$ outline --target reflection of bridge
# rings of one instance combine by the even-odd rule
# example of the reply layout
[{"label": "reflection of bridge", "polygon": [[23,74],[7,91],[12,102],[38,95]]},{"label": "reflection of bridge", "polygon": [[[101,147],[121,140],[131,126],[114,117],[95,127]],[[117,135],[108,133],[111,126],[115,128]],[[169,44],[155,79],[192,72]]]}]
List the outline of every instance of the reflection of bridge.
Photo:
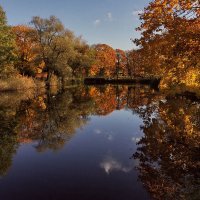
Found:
[{"label": "reflection of bridge", "polygon": [[160,84],[160,79],[156,78],[125,78],[117,78],[119,79],[111,78],[94,77],[87,77],[89,78],[85,78],[84,82],[86,85],[101,84],[99,85],[108,84],[147,84],[152,86],[156,88],[158,88],[159,82]]}]

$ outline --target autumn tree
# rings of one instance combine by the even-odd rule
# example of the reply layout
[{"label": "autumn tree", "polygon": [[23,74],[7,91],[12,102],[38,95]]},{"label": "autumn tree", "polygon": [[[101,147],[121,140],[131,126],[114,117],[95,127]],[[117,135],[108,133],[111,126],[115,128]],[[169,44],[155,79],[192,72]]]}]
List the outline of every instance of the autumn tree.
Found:
[{"label": "autumn tree", "polygon": [[115,75],[116,71],[116,54],[115,50],[111,47],[105,44],[98,44],[94,46],[95,52],[95,63],[91,68],[91,75],[110,76],[111,76]]},{"label": "autumn tree", "polygon": [[144,56],[144,49],[138,49],[136,50],[131,50],[126,53],[127,63],[127,67],[126,65],[128,75],[131,77],[143,77],[147,76],[147,72],[149,74],[151,73],[147,70],[151,69],[147,67],[148,64],[149,63],[144,61],[147,60],[147,56]]},{"label": "autumn tree", "polygon": [[18,57],[18,60],[15,65],[16,65],[16,67],[20,72],[21,74],[28,75],[34,75],[39,69],[39,67],[41,68],[40,70],[42,70],[42,63],[38,63],[37,60],[37,51],[39,46],[36,39],[36,32],[33,28],[23,25],[13,26],[12,30],[15,35],[17,47],[16,49],[16,53]]},{"label": "autumn tree", "polygon": [[[161,85],[163,87],[167,87],[178,84],[183,84],[191,86],[195,86],[195,84],[199,82],[199,54],[200,50],[199,23],[200,23],[199,18],[200,10],[199,1],[194,0],[188,1],[180,0],[182,1],[172,0],[173,1],[162,0],[164,1],[154,0],[144,10],[140,17],[142,23],[138,30],[141,31],[141,38],[134,41],[142,50],[144,59],[144,63],[146,63],[146,69],[156,76],[160,75],[163,79]],[[189,82],[184,81],[187,79],[193,80]]]},{"label": "autumn tree", "polygon": [[116,49],[116,53],[117,63],[119,68],[118,71],[119,69],[118,73],[119,71],[123,76],[127,76],[128,75],[127,64],[127,59],[125,51],[124,51],[120,49]]}]

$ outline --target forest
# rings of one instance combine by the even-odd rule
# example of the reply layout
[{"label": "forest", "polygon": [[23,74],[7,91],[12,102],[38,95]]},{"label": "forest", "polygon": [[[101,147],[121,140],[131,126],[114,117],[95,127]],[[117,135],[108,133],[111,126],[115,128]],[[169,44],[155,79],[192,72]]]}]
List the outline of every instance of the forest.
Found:
[{"label": "forest", "polygon": [[38,16],[33,17],[28,25],[9,26],[7,23],[6,14],[1,6],[0,9],[0,91],[13,90],[24,90],[32,88],[57,86],[64,89],[67,84],[75,82],[81,82],[86,77],[98,77],[130,79],[135,78],[157,78],[161,80],[159,87],[160,89],[176,93],[180,93],[185,91],[196,92],[199,96],[200,80],[200,10],[199,2],[195,0],[188,1],[182,0],[163,1],[155,0],[148,5],[140,15],[141,25],[136,29],[141,33],[141,37],[137,39],[131,39],[137,48],[127,51],[119,49],[114,49],[110,46],[106,44],[100,44],[88,45],[86,41],[81,37],[75,35],[71,30],[67,29],[57,17],[42,18]]}]

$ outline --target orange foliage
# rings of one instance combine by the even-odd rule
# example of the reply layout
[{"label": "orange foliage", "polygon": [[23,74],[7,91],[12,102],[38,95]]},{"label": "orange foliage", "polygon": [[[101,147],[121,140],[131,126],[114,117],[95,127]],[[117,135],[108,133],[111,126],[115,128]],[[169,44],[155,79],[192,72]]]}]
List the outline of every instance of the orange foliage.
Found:
[{"label": "orange foliage", "polygon": [[123,76],[124,75],[127,76],[128,75],[127,64],[127,59],[125,51],[124,51],[120,49],[116,49],[116,52],[118,56],[119,54],[119,58],[117,55],[117,57],[119,64],[119,72],[121,72]]},{"label": "orange foliage", "polygon": [[[143,70],[138,73],[149,77],[153,77],[161,78],[160,88],[170,88],[180,86],[190,87],[194,85],[199,85],[199,74],[198,70],[200,65],[199,63],[200,51],[200,41],[199,37],[200,23],[199,17],[200,13],[199,1],[193,0],[188,1],[182,0],[162,0],[164,1],[154,0],[144,9],[144,12],[139,16],[142,21],[141,26],[136,29],[141,31],[141,38],[135,40],[135,44],[139,46],[139,49],[132,53],[134,56],[134,74],[138,75],[137,68]],[[191,73],[195,71],[192,78],[194,84],[192,85],[184,80],[191,79]],[[189,77],[185,76],[190,73]]]},{"label": "orange foliage", "polygon": [[127,95],[128,87],[126,86],[121,87],[117,86],[116,87],[110,86],[105,87],[107,88],[98,88],[93,86],[93,87],[90,88],[89,95],[94,99],[96,107],[96,113],[99,115],[107,115],[111,113],[115,110],[117,109],[118,110],[123,109],[127,103]]},{"label": "orange foliage", "polygon": [[91,75],[97,75],[104,76],[102,75],[110,76],[114,74],[115,74],[116,64],[116,54],[115,50],[111,47],[105,44],[99,44],[95,46],[96,54],[96,62],[91,68]]},{"label": "orange foliage", "polygon": [[36,41],[36,34],[34,29],[30,27],[23,25],[20,25],[13,27],[12,30],[16,37],[17,50],[18,60],[17,67],[20,71],[24,73],[28,73],[28,75],[32,75],[29,73],[35,73],[37,70],[37,66],[41,67],[45,66],[41,63],[37,63],[36,61],[37,51],[38,45]]}]

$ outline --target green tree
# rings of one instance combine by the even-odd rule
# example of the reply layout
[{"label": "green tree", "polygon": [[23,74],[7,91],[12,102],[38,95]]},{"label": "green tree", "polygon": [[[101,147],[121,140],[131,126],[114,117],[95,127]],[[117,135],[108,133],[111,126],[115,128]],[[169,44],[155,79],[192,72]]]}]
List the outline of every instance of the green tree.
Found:
[{"label": "green tree", "polygon": [[89,46],[81,37],[77,37],[74,44],[75,53],[75,57],[72,57],[71,61],[70,59],[70,66],[72,70],[72,74],[74,77],[81,76],[88,76],[91,67],[94,62],[95,58],[95,53],[94,49]]},{"label": "green tree", "polygon": [[38,52],[38,56],[37,58],[38,60],[42,60],[45,64],[45,69],[48,73],[48,77],[47,84],[49,86],[52,75],[55,74],[59,77],[61,77],[64,81],[64,77],[70,73],[70,68],[68,64],[69,57],[73,57],[74,51],[73,45],[74,35],[71,31],[65,29],[63,25],[59,19],[54,16],[52,16],[48,19],[43,19],[37,16],[32,19],[31,23],[35,27],[37,35],[37,40],[39,44]]},{"label": "green tree", "polygon": [[15,46],[15,42],[14,37],[12,33],[11,29],[7,24],[6,14],[5,13],[2,7],[0,5],[0,77],[6,77],[8,76],[15,71],[13,67],[13,63],[15,59],[15,53],[14,55]]}]

